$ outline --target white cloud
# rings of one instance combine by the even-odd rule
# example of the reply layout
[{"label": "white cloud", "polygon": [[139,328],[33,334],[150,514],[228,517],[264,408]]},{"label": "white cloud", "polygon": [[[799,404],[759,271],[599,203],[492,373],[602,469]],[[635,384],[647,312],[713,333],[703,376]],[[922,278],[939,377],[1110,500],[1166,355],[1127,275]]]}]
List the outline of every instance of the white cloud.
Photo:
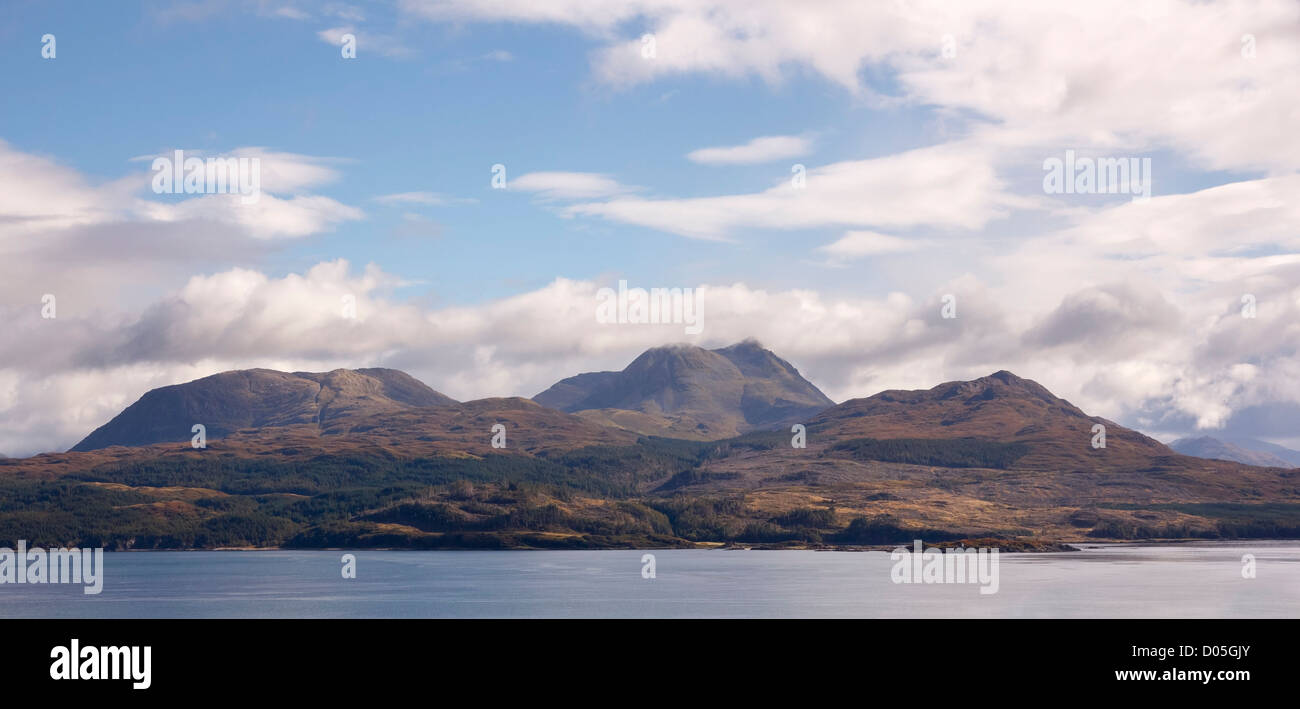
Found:
[{"label": "white cloud", "polygon": [[755,164],[803,156],[811,151],[811,140],[800,136],[765,136],[752,139],[748,143],[736,146],[701,148],[687,154],[688,159],[699,164],[720,165]]},{"label": "white cloud", "polygon": [[622,185],[608,175],[582,172],[564,172],[552,171],[530,173],[514,178],[508,182],[509,189],[536,193],[544,199],[593,199],[628,193],[639,188]]},{"label": "white cloud", "polygon": [[274,16],[297,20],[303,20],[310,19],[310,14],[296,8],[289,6],[282,6],[273,10],[272,13]]},{"label": "white cloud", "polygon": [[355,38],[356,29],[353,25],[342,26],[324,29],[317,32],[317,36],[324,42],[337,47],[341,46],[344,39],[347,35],[351,35]]},{"label": "white cloud", "polygon": [[[260,366],[291,370],[370,366],[394,366],[459,399],[536,393],[560,378],[582,371],[620,368],[647,347],[684,340],[712,348],[755,336],[838,401],[888,388],[918,388],[1006,369],[1037,380],[1091,413],[1160,425],[1219,427],[1244,409],[1300,400],[1300,328],[1299,267],[1275,266],[1268,287],[1259,287],[1259,317],[1247,320],[1214,284],[1183,292],[1137,279],[1144,266],[1122,258],[1111,265],[1109,282],[1094,286],[1065,284],[1059,299],[1022,277],[995,284],[967,275],[918,292],[878,296],[832,296],[805,289],[767,290],[736,284],[698,286],[704,314],[704,334],[690,339],[679,326],[605,326],[595,322],[596,290],[605,283],[559,279],[540,289],[480,304],[427,308],[392,298],[399,281],[373,265],[357,273],[343,261],[324,262],[306,272],[277,278],[246,268],[196,277],[137,316],[123,315],[40,320],[35,307],[0,312],[0,320],[11,336],[0,347],[0,449],[14,456],[43,448],[68,446],[148,389],[227,369]],[[958,318],[942,319],[940,295],[957,294]],[[355,296],[356,319],[343,318],[341,298]]]},{"label": "white cloud", "polygon": [[[775,84],[799,69],[812,72],[856,95],[872,96],[862,74],[868,66],[893,77],[901,93],[895,100],[977,115],[1002,127],[1005,139],[1019,145],[1060,145],[1081,140],[1116,146],[1165,147],[1184,151],[1199,163],[1211,169],[1293,170],[1300,166],[1300,142],[1290,139],[1300,116],[1300,73],[1293,70],[1300,62],[1300,5],[1290,0],[1228,0],[1213,2],[1103,0],[1066,4],[997,0],[921,0],[905,3],[865,3],[858,0],[794,3],[777,0],[568,0],[540,3],[529,0],[403,0],[401,7],[410,14],[439,22],[528,22],[567,25],[585,32],[599,45],[591,56],[595,77],[613,86],[627,86],[679,74],[698,73],[737,79],[754,75]],[[641,37],[646,32],[655,35],[655,58],[643,57]],[[951,38],[955,56],[943,56],[945,38]]]},{"label": "white cloud", "polygon": [[354,207],[344,205],[330,198],[317,195],[305,195],[282,199],[264,193],[254,204],[243,204],[239,195],[208,195],[171,205],[151,203],[141,208],[141,212],[158,221],[172,222],[198,220],[213,220],[239,226],[252,236],[265,239],[284,237],[301,237],[322,232],[341,222],[361,219],[365,213]]},{"label": "white cloud", "polygon": [[[238,194],[199,194],[180,197],[154,195],[150,189],[153,171],[130,174],[114,181],[92,186],[80,174],[49,159],[20,152],[0,140],[0,254],[6,246],[19,246],[19,240],[30,242],[34,232],[48,239],[59,239],[62,230],[114,224],[174,222],[194,220],[209,220],[239,226],[243,232],[260,238],[297,237],[324,231],[343,221],[361,219],[363,212],[327,197],[306,192],[335,181],[339,173],[324,159],[251,147],[205,157],[257,159],[259,199],[249,204]],[[174,159],[173,151],[131,161],[149,162],[155,157]],[[185,158],[206,156],[203,151],[184,150]]]},{"label": "white cloud", "polygon": [[794,174],[781,180],[780,184],[759,193],[676,199],[652,199],[627,196],[569,206],[564,213],[573,216],[597,216],[620,222],[636,224],[699,239],[728,240],[740,229],[787,229],[855,227],[897,228],[924,225],[942,228],[975,229],[1009,213],[1011,207],[1029,207],[1035,203],[1009,193],[991,165],[992,156],[977,146],[965,143],[951,143],[874,159],[842,162],[807,169],[803,186],[796,186]]},{"label": "white cloud", "polygon": [[[331,198],[303,192],[334,182],[339,174],[326,159],[249,147],[210,157],[257,160],[257,200],[247,200],[243,194],[203,194],[176,202],[157,200],[138,200],[131,206],[131,216],[161,222],[208,220],[239,226],[248,234],[261,239],[301,237],[325,231],[342,222],[360,219],[365,215],[360,209],[342,204]],[[184,150],[185,158],[203,156],[202,151]],[[173,153],[163,153],[160,157],[174,160]]]},{"label": "white cloud", "polygon": [[478,202],[474,199],[454,197],[438,193],[423,191],[399,193],[378,196],[372,199],[377,202],[390,205],[407,204],[415,204],[429,206],[445,206],[455,204],[465,204]]},{"label": "white cloud", "polygon": [[120,184],[92,185],[76,171],[46,157],[21,152],[12,148],[7,142],[0,140],[0,218],[0,238],[17,239],[24,230],[59,228],[105,221],[119,210],[118,203],[129,194],[129,188]]},{"label": "white cloud", "polygon": [[826,254],[832,262],[846,261],[868,256],[902,253],[916,250],[930,244],[926,240],[911,239],[883,234],[876,232],[859,230],[846,232],[844,236],[834,242],[818,247],[818,251]]},{"label": "white cloud", "polygon": [[[261,176],[261,186],[265,190],[279,194],[298,193],[335,182],[340,176],[338,171],[333,165],[342,161],[284,152],[271,151],[261,147],[247,147],[236,149],[228,153],[215,156],[221,158],[229,157],[255,159],[259,160]],[[162,157],[171,157],[165,152]]]},{"label": "white cloud", "polygon": [[351,34],[355,40],[356,58],[363,57],[366,52],[376,52],[382,56],[393,58],[407,58],[413,56],[416,51],[405,45],[397,36],[358,29],[355,25],[344,25],[318,31],[317,36],[320,40],[335,47],[341,48],[344,37]]},{"label": "white cloud", "polygon": [[[323,159],[253,148],[235,150],[230,156],[256,156],[261,160],[262,196],[255,204],[243,204],[237,195],[154,195],[150,188],[152,173],[139,167],[153,158],[133,162],[133,171],[115,180],[95,182],[47,157],[21,152],[0,140],[0,302],[24,309],[49,293],[57,297],[60,316],[85,317],[108,310],[109,320],[121,316],[114,309],[132,310],[195,272],[257,263],[277,239],[296,238],[326,231],[344,221],[362,218],[360,210],[309,191],[336,178],[338,174]],[[23,356],[49,360],[48,353],[31,352]]]}]

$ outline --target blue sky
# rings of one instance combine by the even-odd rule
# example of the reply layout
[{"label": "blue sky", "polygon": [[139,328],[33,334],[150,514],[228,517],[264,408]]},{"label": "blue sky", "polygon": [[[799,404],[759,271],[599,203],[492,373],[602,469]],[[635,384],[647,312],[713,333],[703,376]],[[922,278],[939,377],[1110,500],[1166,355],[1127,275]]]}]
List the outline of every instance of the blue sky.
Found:
[{"label": "blue sky", "polygon": [[[557,276],[582,279],[619,275],[636,282],[689,283],[712,280],[776,287],[834,283],[858,289],[860,275],[832,273],[806,262],[809,242],[827,242],[832,230],[761,236],[746,244],[716,244],[672,238],[645,228],[562,217],[525,195],[492,191],[490,166],[506,164],[507,175],[549,170],[603,173],[656,195],[687,197],[759,190],[786,180],[794,160],[755,166],[693,165],[684,155],[697,148],[743,143],[757,135],[815,135],[815,148],[797,161],[814,164],[848,156],[867,158],[936,142],[932,111],[920,106],[879,111],[814,75],[778,84],[696,77],[626,88],[603,86],[589,80],[588,41],[571,30],[502,24],[465,29],[425,27],[406,40],[411,52],[392,58],[362,44],[356,60],[345,60],[315,32],[332,24],[228,10],[188,21],[166,14],[161,6],[88,5],[74,18],[57,3],[21,7],[9,33],[28,38],[55,30],[58,60],[45,61],[31,44],[7,43],[5,90],[14,105],[41,106],[41,110],[8,112],[3,137],[19,150],[49,155],[91,177],[108,180],[141,166],[128,160],[181,148],[220,154],[245,145],[335,159],[341,176],[319,192],[367,211],[367,218],[277,250],[267,263],[273,273],[295,272],[327,258],[379,263],[392,273],[427,284],[411,288],[442,302],[467,303],[543,286]],[[478,203],[404,209],[373,204],[375,196],[423,190]],[[402,236],[402,215],[409,211],[433,221],[432,236]],[[390,7],[366,5],[363,11],[377,22],[394,15]]]},{"label": "blue sky", "polygon": [[[641,0],[298,2],[271,0],[161,0],[136,3],[9,2],[0,11],[0,92],[0,325],[12,334],[0,347],[0,453],[64,448],[150,388],[233,368],[401,367],[456,398],[533,394],[565,375],[621,367],[646,347],[683,340],[711,348],[756,336],[838,400],[1012,369],[1089,410],[1164,437],[1216,430],[1292,442],[1298,401],[1300,210],[1288,206],[1297,189],[1300,11],[1293,2],[1100,2],[1084,7],[934,0],[881,4]],[[210,155],[261,155],[269,200],[250,210],[213,195],[155,195],[149,190],[150,160],[178,149]],[[696,336],[670,324],[609,329],[591,318],[595,291],[622,279],[635,286],[692,288],[703,295],[708,325]],[[1066,153],[1152,161],[1152,198],[1045,193],[1043,161]],[[794,145],[793,150],[750,149],[748,161],[719,165],[688,154],[751,145]],[[338,322],[338,295],[354,294],[363,306],[356,322]],[[938,314],[942,296],[956,295],[962,315],[948,323]],[[39,316],[43,295],[58,295],[58,320]],[[341,57],[339,35],[357,36],[357,58]],[[1260,302],[1257,319],[1238,312],[1244,293]],[[492,168],[506,166],[508,190],[491,189]],[[791,168],[806,166],[807,188],[792,192]],[[42,57],[44,34],[56,35],[56,57]],[[641,54],[647,34],[655,38],[656,56]]]}]

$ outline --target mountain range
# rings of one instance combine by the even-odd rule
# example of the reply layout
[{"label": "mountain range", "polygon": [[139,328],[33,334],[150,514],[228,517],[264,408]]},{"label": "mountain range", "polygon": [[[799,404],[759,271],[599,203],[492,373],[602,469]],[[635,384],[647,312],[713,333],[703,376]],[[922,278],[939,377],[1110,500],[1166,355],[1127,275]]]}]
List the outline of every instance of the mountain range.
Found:
[{"label": "mountain range", "polygon": [[[67,452],[0,460],[0,540],[135,548],[383,546],[421,548],[699,546],[730,544],[837,546],[990,538],[1012,546],[1048,546],[1081,539],[1300,537],[1300,470],[1272,459],[1254,458],[1272,467],[1183,455],[1148,436],[1087,413],[1038,384],[1005,371],[916,391],[891,390],[835,404],[789,364],[753,340],[714,350],[682,345],[649,349],[621,371],[587,373],[563,379],[531,399],[498,398],[458,402],[393,369],[285,373],[262,369],[227,372],[149,392]],[[193,424],[206,426],[206,448],[191,446]]]},{"label": "mountain range", "polygon": [[1180,438],[1170,443],[1171,448],[1182,454],[1206,458],[1234,461],[1252,465],[1279,467],[1293,467],[1300,466],[1300,452],[1267,442],[1248,438],[1223,439],[1207,436]]}]

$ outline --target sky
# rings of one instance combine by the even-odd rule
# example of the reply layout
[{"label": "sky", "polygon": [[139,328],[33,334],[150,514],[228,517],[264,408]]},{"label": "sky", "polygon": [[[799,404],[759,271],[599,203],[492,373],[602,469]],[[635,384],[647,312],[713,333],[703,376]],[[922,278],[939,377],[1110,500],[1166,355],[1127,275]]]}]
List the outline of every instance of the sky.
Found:
[{"label": "sky", "polygon": [[[149,390],[226,370],[262,367],[298,372],[376,366],[400,368],[455,399],[532,395],[575,372],[620,369],[647,347],[682,342],[713,348],[756,337],[837,401],[1012,370],[1093,413],[1160,437],[1235,434],[1300,447],[1300,4],[1290,0],[1094,2],[655,0],[405,0],[365,3],[212,0],[94,3],[15,0],[0,5],[0,454],[15,456],[66,449]],[[170,194],[155,189],[155,159],[185,156],[258,159],[258,200],[220,193]],[[600,290],[627,287],[692,289],[703,326],[600,322]],[[1072,172],[1049,185],[1053,165],[1106,159],[1134,166],[1133,179],[1104,194]]]}]

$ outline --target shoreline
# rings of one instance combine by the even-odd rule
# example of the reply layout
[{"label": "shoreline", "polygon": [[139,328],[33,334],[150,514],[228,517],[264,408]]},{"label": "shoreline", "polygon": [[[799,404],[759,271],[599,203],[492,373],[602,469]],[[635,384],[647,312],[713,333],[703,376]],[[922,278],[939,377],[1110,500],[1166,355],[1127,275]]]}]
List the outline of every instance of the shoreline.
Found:
[{"label": "shoreline", "polygon": [[[700,543],[695,546],[638,546],[618,547],[600,546],[559,548],[551,547],[519,546],[504,548],[453,547],[443,548],[419,548],[386,546],[372,547],[231,547],[174,549],[105,549],[105,553],[271,552],[280,551],[360,552],[450,552],[473,551],[499,552],[520,551],[538,552],[561,551],[635,551],[652,552],[674,550],[724,551],[805,551],[828,552],[889,552],[899,548],[909,548],[907,544],[794,546],[751,544]],[[1015,554],[1067,553],[1083,551],[1085,547],[1135,547],[1158,546],[1239,546],[1253,544],[1267,544],[1300,543],[1298,539],[1234,539],[1206,540],[1202,539],[1100,540],[1049,542],[1014,545],[1008,548],[986,543],[984,547],[998,549],[1000,553]],[[923,542],[925,549],[944,549],[963,545],[959,542],[939,542],[928,544]],[[965,542],[991,542],[998,540],[976,539]],[[966,544],[967,547],[976,548],[981,545]]]}]

